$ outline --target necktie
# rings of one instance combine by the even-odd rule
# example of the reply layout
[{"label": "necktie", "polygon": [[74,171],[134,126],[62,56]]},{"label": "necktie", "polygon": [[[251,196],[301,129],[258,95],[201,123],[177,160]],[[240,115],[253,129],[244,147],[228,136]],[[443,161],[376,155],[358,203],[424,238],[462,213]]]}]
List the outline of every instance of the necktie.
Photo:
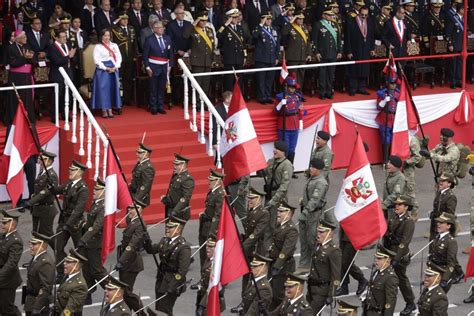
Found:
[{"label": "necktie", "polygon": [[402,31],[401,20],[398,20],[398,27],[401,34]]},{"label": "necktie", "polygon": [[110,309],[110,305],[108,304],[104,309],[104,315],[107,314],[107,313]]},{"label": "necktie", "polygon": [[40,39],[41,41],[40,37],[40,33],[39,32],[35,32],[37,41],[39,46],[40,44]]},{"label": "necktie", "polygon": [[178,24],[180,28],[183,26],[183,22],[181,21],[179,21]]},{"label": "necktie", "polygon": [[64,52],[66,52],[66,48],[65,44],[61,44],[61,47]]},{"label": "necktie", "polygon": [[141,17],[139,12],[136,13],[138,23],[141,27]]},{"label": "necktie", "polygon": [[160,19],[161,21],[163,17],[162,18],[161,10],[158,10],[158,16]]},{"label": "necktie", "polygon": [[127,29],[128,28],[124,27],[122,28],[124,33],[126,34],[124,35],[128,35]]},{"label": "necktie", "polygon": [[212,9],[209,9],[208,12],[208,18],[211,23],[212,23],[212,18],[213,12],[212,14]]},{"label": "necktie", "polygon": [[164,50],[164,46],[163,39],[162,37],[159,37],[159,43],[161,50]]},{"label": "necktie", "polygon": [[104,11],[104,13],[109,23],[110,23],[109,11],[108,13],[108,11]]}]

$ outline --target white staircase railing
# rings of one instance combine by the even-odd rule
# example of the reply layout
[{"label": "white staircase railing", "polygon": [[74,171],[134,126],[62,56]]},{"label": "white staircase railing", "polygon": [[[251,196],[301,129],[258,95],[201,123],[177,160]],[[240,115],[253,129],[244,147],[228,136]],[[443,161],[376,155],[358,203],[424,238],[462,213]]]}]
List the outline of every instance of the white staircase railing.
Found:
[{"label": "white staircase railing", "polygon": [[[225,126],[225,123],[199,84],[196,80],[191,72],[182,59],[179,59],[178,62],[183,71],[184,89],[184,119],[190,121],[190,129],[195,132],[198,132],[198,142],[208,145],[206,151],[209,156],[216,156],[216,164],[219,169],[221,166],[221,159],[219,147],[221,139],[222,130]],[[214,151],[213,144],[213,118],[214,116],[219,128],[217,128],[216,137],[217,148]],[[199,119],[200,126],[199,131],[197,125],[197,102],[198,98],[197,95],[199,95],[200,104]],[[191,83],[191,118],[189,114],[189,83]],[[207,118],[208,124],[207,139],[205,130],[206,120],[206,108],[209,114]]]},{"label": "white staircase railing", "polygon": [[[75,144],[79,142],[78,156],[86,156],[86,164],[89,169],[94,168],[94,180],[99,177],[101,166],[101,148],[103,149],[102,158],[102,178],[105,179],[106,172],[107,152],[108,141],[105,134],[72,81],[64,69],[61,66],[59,70],[65,81],[65,106],[64,110],[65,114],[64,129],[67,131],[71,130],[71,142]],[[69,111],[72,103],[72,111],[71,122],[69,122]],[[92,152],[93,144],[95,136],[95,143],[94,152]],[[87,126],[85,123],[87,119]],[[56,113],[58,113],[57,108]]]}]

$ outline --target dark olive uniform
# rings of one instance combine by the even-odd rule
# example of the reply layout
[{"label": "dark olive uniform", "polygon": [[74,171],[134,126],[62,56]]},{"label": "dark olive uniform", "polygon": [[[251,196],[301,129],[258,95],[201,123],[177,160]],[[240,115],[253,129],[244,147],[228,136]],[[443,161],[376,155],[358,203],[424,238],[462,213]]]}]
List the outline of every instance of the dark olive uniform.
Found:
[{"label": "dark olive uniform", "polygon": [[[65,281],[60,284],[57,290],[56,301],[54,307],[56,312],[60,315],[81,315],[82,310],[87,294],[88,288],[85,280],[83,276],[81,270],[79,272],[70,277],[66,278]],[[69,314],[66,312],[69,311]]]},{"label": "dark olive uniform", "polygon": [[304,295],[303,295],[291,304],[290,300],[286,297],[277,309],[269,313],[269,315],[274,316],[283,316],[292,315],[307,316],[311,316],[315,315],[309,303],[305,299]]},{"label": "dark olive uniform", "polygon": [[[169,185],[167,195],[161,200],[165,205],[166,213],[166,217],[180,215],[180,211],[188,206],[195,186],[195,182],[188,170],[187,170],[180,173],[176,173],[172,175]],[[189,211],[188,211],[180,217],[184,219],[189,220]]]},{"label": "dark olive uniform", "polygon": [[[257,296],[255,286],[253,282],[249,282],[246,289],[244,291],[242,296],[243,308],[243,315],[248,316],[259,315],[258,297]],[[256,284],[259,291],[260,297],[262,302],[264,306],[268,308],[272,301],[272,289],[268,280],[266,276],[262,276],[256,279]]]},{"label": "dark olive uniform", "polygon": [[133,195],[136,200],[141,201],[148,205],[150,204],[150,195],[153,182],[155,174],[155,170],[149,158],[147,158],[142,161],[136,164],[132,172],[132,180],[130,185],[130,189]]},{"label": "dark olive uniform", "polygon": [[[5,234],[0,235],[0,315],[21,315],[15,304],[15,299],[16,289],[21,285],[22,281],[19,270],[18,265],[23,249],[23,242],[18,232],[14,231],[7,235]],[[8,225],[8,222],[5,222],[4,225]]]},{"label": "dark olive uniform", "polygon": [[[122,297],[121,299],[112,303],[110,301],[106,304],[101,306],[103,307],[100,312],[100,316],[129,316],[133,314],[125,302]],[[105,286],[105,290],[116,291],[123,291],[128,285],[120,281],[113,277],[109,276],[108,282]],[[117,292],[114,293],[117,294]],[[111,299],[112,300],[116,298]]]},{"label": "dark olive uniform", "polygon": [[359,285],[362,286],[362,281],[363,283],[367,282],[361,269],[354,263],[349,267],[353,259],[356,254],[356,251],[347,235],[345,233],[342,227],[340,227],[339,234],[339,247],[341,250],[342,257],[341,258],[341,281],[344,276],[342,273],[344,273],[349,269],[348,275],[346,277],[342,282],[341,288],[347,289],[350,282],[350,276],[359,282]]},{"label": "dark olive uniform", "polygon": [[439,285],[428,291],[428,288],[425,288],[421,294],[417,304],[418,304],[418,311],[420,316],[434,316],[432,315],[441,316],[448,316],[448,306],[449,304],[447,296],[443,290]]},{"label": "dark olive uniform", "polygon": [[107,306],[104,308],[105,312],[101,312],[100,316],[127,316],[132,315],[132,313],[126,303],[122,300],[111,307],[112,308],[107,309]]},{"label": "dark olive uniform", "polygon": [[441,267],[446,270],[442,277],[442,281],[445,281],[447,284],[443,286],[443,290],[447,293],[451,286],[452,278],[456,276],[457,265],[459,265],[457,257],[457,253],[458,247],[456,239],[448,232],[441,235],[436,236],[433,242],[430,246],[430,261]]},{"label": "dark olive uniform", "polygon": [[270,216],[268,210],[265,209],[262,204],[248,211],[247,224],[245,228],[245,232],[243,236],[243,247],[244,253],[248,259],[252,258],[255,252],[259,253],[263,253],[264,247],[264,234],[268,227],[270,223]]},{"label": "dark olive uniform", "polygon": [[440,216],[444,212],[449,213],[454,215],[456,214],[457,198],[454,192],[451,188],[449,188],[443,191],[437,190],[433,204],[433,210],[430,214],[431,223],[430,228],[430,240],[434,238],[437,234],[436,227],[436,223],[435,219]]},{"label": "dark olive uniform", "polygon": [[158,244],[145,243],[145,248],[148,253],[158,253],[160,258],[160,265],[156,276],[155,293],[157,299],[166,293],[168,295],[156,302],[155,309],[172,316],[174,306],[177,299],[186,289],[186,277],[191,261],[191,250],[183,236],[178,236],[174,238],[163,237]]},{"label": "dark olive uniform", "polygon": [[[286,43],[285,54],[286,61],[288,66],[295,65],[300,65],[306,63],[306,59],[312,55],[310,34],[304,24],[299,26],[295,23],[286,23],[281,30],[282,42]],[[298,69],[296,71],[297,77],[297,81],[301,88],[303,88],[304,80],[304,70]]]},{"label": "dark olive uniform", "polygon": [[398,279],[392,267],[390,266],[381,271],[377,270],[369,285],[369,290],[366,301],[366,308],[365,306],[366,314],[364,315],[370,316],[381,315],[388,316],[393,315],[396,303],[397,297]]}]

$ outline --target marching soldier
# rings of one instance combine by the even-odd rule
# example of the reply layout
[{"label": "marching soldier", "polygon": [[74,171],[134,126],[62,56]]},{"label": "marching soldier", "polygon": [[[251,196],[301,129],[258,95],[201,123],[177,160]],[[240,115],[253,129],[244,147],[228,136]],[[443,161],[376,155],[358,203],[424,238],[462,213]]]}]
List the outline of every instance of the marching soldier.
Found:
[{"label": "marching soldier", "polygon": [[186,277],[191,261],[191,248],[182,235],[182,233],[186,220],[176,217],[171,216],[166,224],[165,235],[158,244],[153,244],[147,233],[143,236],[145,240],[144,247],[147,253],[154,254],[158,253],[160,258],[160,265],[157,274],[155,286],[155,292],[156,298],[164,297],[156,302],[155,307],[156,310],[167,315],[172,315],[174,306],[177,299],[186,289]]},{"label": "marching soldier", "polygon": [[270,239],[269,235],[276,228],[277,214],[276,209],[282,201],[286,201],[289,187],[293,172],[293,167],[290,161],[285,156],[285,154],[288,150],[288,146],[286,142],[279,140],[274,143],[273,158],[268,160],[266,168],[258,173],[259,175],[263,175],[265,183],[264,188],[266,195],[266,207],[269,211],[270,215],[270,230],[267,231],[266,242]]},{"label": "marching soldier", "polygon": [[[422,21],[421,26],[422,41],[425,47],[425,51],[430,52],[431,50],[431,39],[435,37],[440,36],[444,37],[445,33],[444,31],[445,25],[445,18],[443,14],[440,14],[443,1],[441,0],[431,0],[430,6],[431,10],[426,14]],[[433,50],[431,53],[435,53]]]},{"label": "marching soldier", "polygon": [[109,277],[108,283],[105,286],[105,299],[106,305],[101,311],[100,316],[126,316],[132,314],[129,308],[124,301],[124,291],[128,285],[113,277]]},{"label": "marching soldier", "polygon": [[112,26],[112,41],[118,45],[122,58],[122,62],[120,68],[120,74],[123,92],[123,104],[129,105],[132,99],[133,89],[133,80],[135,71],[134,67],[135,65],[134,60],[138,52],[138,42],[137,35],[134,28],[129,25],[129,18],[126,12],[125,12],[118,16],[119,22]]},{"label": "marching soldier", "polygon": [[370,316],[383,315],[393,315],[397,298],[398,279],[390,263],[391,258],[395,257],[396,253],[380,245],[375,254],[375,272],[372,276],[369,282],[369,288],[366,299],[364,302],[364,315]]},{"label": "marching soldier", "polygon": [[382,210],[383,208],[385,218],[388,219],[388,215],[393,211],[394,206],[394,202],[400,194],[404,194],[405,190],[406,182],[405,176],[403,174],[400,170],[403,163],[399,156],[390,156],[387,165],[386,164],[387,175],[384,186],[383,193]]},{"label": "marching soldier", "polygon": [[401,313],[401,315],[410,315],[416,308],[415,301],[415,297],[411,287],[410,281],[406,275],[407,267],[410,261],[410,254],[409,245],[413,236],[415,227],[415,223],[408,213],[412,208],[412,200],[407,196],[401,195],[394,201],[395,207],[394,213],[389,216],[387,231],[384,236],[383,241],[384,247],[396,253],[396,255],[391,259],[391,264],[398,278],[400,291],[402,294],[406,303],[405,307]]},{"label": "marching soldier", "polygon": [[288,273],[288,277],[284,284],[285,292],[285,298],[279,306],[274,310],[269,313],[269,315],[276,316],[296,315],[305,316],[310,316],[314,315],[313,310],[309,304],[304,297],[304,284],[306,280],[307,282],[307,277],[299,275],[292,273]]},{"label": "marching soldier", "polygon": [[437,231],[437,224],[435,220],[437,218],[443,213],[449,213],[453,215],[456,215],[457,198],[454,192],[455,182],[454,176],[450,173],[443,173],[438,179],[438,187],[433,204],[433,210],[430,215],[431,222],[430,229],[430,240],[436,237]]},{"label": "marching soldier", "polygon": [[59,217],[57,230],[56,245],[57,281],[63,279],[63,268],[61,263],[66,256],[64,249],[70,237],[76,248],[81,237],[81,231],[83,224],[83,215],[85,211],[85,205],[89,196],[89,190],[86,183],[82,178],[87,167],[74,159],[69,167],[68,182],[57,187],[50,186],[51,194],[63,194],[63,210]]},{"label": "marching soldier", "polygon": [[175,154],[175,158],[173,162],[173,174],[170,180],[167,194],[162,196],[161,200],[165,207],[165,217],[174,216],[178,216],[188,221],[190,217],[189,204],[195,185],[194,179],[188,170],[189,159],[179,154]]},{"label": "marching soldier", "polygon": [[308,290],[307,299],[313,310],[317,313],[326,305],[332,304],[336,289],[340,285],[341,269],[341,262],[342,256],[341,251],[338,247],[332,240],[336,226],[322,219],[317,229],[316,246],[313,251],[311,261],[311,268],[308,283]]},{"label": "marching soldier", "polygon": [[[431,157],[435,161],[436,165],[436,174],[438,175],[443,173],[448,172],[456,176],[457,172],[457,165],[460,155],[459,149],[453,141],[454,131],[448,128],[442,128],[440,131],[440,144],[439,144],[429,152],[424,147],[420,152],[421,155],[428,158]],[[454,181],[457,181],[456,177]]]},{"label": "marching soldier", "polygon": [[[208,13],[205,11],[199,14],[193,22],[193,27],[185,28],[183,35],[184,38],[189,38],[190,42],[189,62],[194,73],[211,72],[214,52],[216,48],[215,36],[212,28],[208,26]],[[205,93],[209,96],[210,76],[196,77],[196,79]]]},{"label": "marching soldier", "polygon": [[358,309],[360,308],[361,304],[360,299],[357,297],[347,297],[349,298],[339,299],[337,300],[338,306],[336,313],[339,315],[353,316],[357,316],[358,314]]},{"label": "marching soldier", "polygon": [[57,315],[75,315],[77,316],[82,315],[82,310],[88,291],[87,285],[81,270],[84,263],[87,262],[87,258],[78,253],[75,249],[71,249],[68,256],[64,258],[64,275],[65,277],[57,289],[56,300],[54,304],[54,310]]},{"label": "marching soldier", "polygon": [[[285,53],[286,62],[288,66],[305,64],[306,62],[311,61],[312,50],[311,47],[311,40],[309,32],[304,24],[305,14],[299,10],[290,18],[289,23],[285,23],[281,29],[282,42],[286,44]],[[304,87],[304,70],[298,69],[296,71],[298,85],[303,89]]]},{"label": "marching soldier", "polygon": [[142,201],[147,207],[150,203],[151,197],[151,190],[155,174],[155,170],[153,166],[149,157],[152,151],[150,147],[146,146],[142,143],[140,143],[136,151],[137,159],[137,163],[133,169],[132,174],[132,180],[130,186],[130,190],[135,200]]},{"label": "marching soldier", "polygon": [[[209,184],[209,191],[206,199],[204,212],[200,214],[199,221],[199,244],[202,245],[208,238],[210,234],[216,234],[220,216],[222,209],[222,203],[224,203],[225,193],[222,181],[224,175],[212,169],[208,178]],[[203,246],[200,251],[200,261],[202,267],[206,257],[206,251]]]},{"label": "marching soldier", "polygon": [[27,315],[37,315],[46,316],[50,314],[49,306],[51,293],[55,276],[55,260],[47,253],[48,245],[50,239],[49,237],[33,231],[30,243],[30,252],[32,256],[32,259],[28,267],[27,278],[27,284],[23,288],[22,298],[26,296],[24,304],[24,309]]},{"label": "marching soldier", "polygon": [[[83,266],[83,272],[88,288],[92,287],[96,282],[104,278],[107,274],[107,272],[103,266],[101,261],[102,245],[102,236],[105,207],[104,201],[105,187],[105,183],[102,179],[98,178],[94,187],[93,196],[93,203],[87,215],[83,229],[85,232],[78,243],[79,251],[82,255],[88,259]],[[97,288],[95,288],[88,293],[86,300],[86,305],[91,304],[92,303],[91,294]]]},{"label": "marching soldier", "polygon": [[464,274],[458,262],[457,255],[458,246],[455,238],[454,237],[456,226],[456,222],[455,215],[448,213],[442,213],[439,217],[435,219],[437,223],[437,232],[438,234],[430,246],[430,251],[429,260],[446,270],[441,279],[440,286],[447,294],[452,284],[457,284],[464,278]]},{"label": "marching soldier", "polygon": [[311,260],[312,253],[317,235],[316,232],[319,223],[322,217],[324,217],[323,209],[326,204],[326,196],[328,188],[328,184],[322,173],[324,166],[324,161],[318,158],[314,158],[310,161],[309,178],[305,187],[303,196],[300,200],[301,211],[301,215],[299,219],[301,254],[299,266],[305,269],[309,269]]},{"label": "marching soldier", "polygon": [[[261,255],[257,253],[250,264],[251,272],[253,275],[253,279],[247,286],[242,295],[243,307],[242,314],[247,316],[258,315],[261,307],[265,308],[271,305],[272,299],[272,289],[267,277],[269,267],[272,261],[272,259]],[[259,296],[257,295],[255,286],[258,288]]]},{"label": "marching soldier", "polygon": [[[123,232],[123,236],[121,244],[118,248],[117,254],[118,258],[115,270],[119,270],[119,280],[129,285],[125,288],[124,295],[124,300],[129,307],[133,310],[136,311],[142,308],[143,306],[139,296],[132,292],[138,274],[144,270],[143,261],[141,254],[141,250],[143,243],[143,234],[144,230],[139,218],[140,215],[137,212],[141,213],[146,206],[143,202],[135,200],[135,204],[128,206],[127,213],[128,211],[127,220],[128,226]],[[146,316],[146,312],[142,311],[137,314],[140,316]]]},{"label": "marching soldier", "polygon": [[272,279],[271,283],[273,294],[272,309],[280,305],[284,298],[285,292],[284,286],[286,274],[295,271],[295,261],[293,256],[295,251],[298,238],[298,232],[292,219],[295,209],[296,208],[282,201],[277,209],[277,221],[278,225],[273,232],[273,240],[268,250],[269,252],[269,256],[273,261],[271,268],[271,275]]},{"label": "marching soldier", "polygon": [[425,270],[425,274],[423,282],[424,288],[419,299],[417,303],[418,307],[418,311],[420,316],[426,316],[437,315],[448,316],[448,308],[449,302],[446,294],[440,285],[441,280],[443,276],[446,272],[446,270],[439,266],[429,261],[427,268]]},{"label": "marching soldier", "polygon": [[245,175],[228,184],[226,187],[230,200],[233,201],[233,207],[243,226],[245,228],[247,224],[247,219],[248,213],[247,215],[248,203],[248,196],[250,184],[250,175]]},{"label": "marching soldier", "polygon": [[[40,171],[35,181],[35,190],[30,200],[25,203],[25,207],[31,209],[33,221],[33,230],[43,235],[49,236],[53,236],[53,225],[54,219],[57,213],[57,209],[54,205],[55,197],[48,189],[48,185],[51,183],[54,187],[58,185],[58,177],[52,165],[56,156],[55,154],[49,152],[43,151],[38,159],[38,163],[40,166]],[[54,242],[48,241],[53,249],[54,249]],[[40,161],[43,160],[44,164]],[[46,171],[44,168],[46,165]]]},{"label": "marching soldier", "polygon": [[22,279],[19,271],[18,264],[22,254],[23,248],[23,242],[17,230],[18,221],[21,213],[14,211],[8,211],[2,210],[3,217],[0,221],[0,230],[2,234],[0,236],[0,315],[22,315],[15,304],[15,296],[16,290],[22,283]]},{"label": "marching soldier", "polygon": [[321,172],[325,179],[328,184],[330,183],[329,176],[332,167],[332,163],[334,156],[334,154],[330,148],[327,144],[330,138],[330,134],[322,130],[317,132],[316,143],[316,147],[311,155],[311,159],[317,158],[323,160],[324,166]]},{"label": "marching soldier", "polygon": [[416,165],[420,162],[422,158],[420,154],[421,147],[420,142],[416,136],[417,135],[410,134],[410,141],[409,145],[410,149],[410,156],[404,163],[402,171],[406,179],[405,194],[411,199],[412,203],[411,218],[416,222],[418,218],[418,205],[415,193],[416,189],[415,172]]}]

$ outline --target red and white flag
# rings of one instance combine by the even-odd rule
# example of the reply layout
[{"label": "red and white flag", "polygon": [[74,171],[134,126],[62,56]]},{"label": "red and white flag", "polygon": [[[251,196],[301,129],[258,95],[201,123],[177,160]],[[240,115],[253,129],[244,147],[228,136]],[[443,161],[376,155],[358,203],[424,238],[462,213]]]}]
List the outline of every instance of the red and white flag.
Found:
[{"label": "red and white flag", "polygon": [[279,77],[280,84],[283,84],[285,80],[289,74],[286,63],[286,59],[284,57],[282,63],[282,68],[280,74],[280,79]]},{"label": "red and white flag", "polygon": [[248,273],[249,269],[240,243],[234,220],[228,205],[225,201],[222,205],[222,210],[217,233],[217,240],[214,252],[214,256],[208,290],[208,300],[206,310],[206,316],[213,316],[220,315],[219,290],[221,286],[229,283]]},{"label": "red and white flag", "polygon": [[454,120],[458,125],[462,125],[471,123],[473,121],[474,117],[474,109],[472,105],[471,96],[470,98],[470,93],[465,90],[463,90],[461,94],[460,102],[458,107],[455,113]]},{"label": "red and white flag", "polygon": [[391,78],[397,76],[397,69],[393,54],[390,51],[390,54],[385,66],[384,65],[383,72],[386,76],[387,76]]},{"label": "red and white flag", "polygon": [[106,177],[105,181],[106,185],[105,190],[105,208],[103,226],[102,251],[101,255],[102,263],[104,263],[109,253],[114,251],[115,245],[115,236],[116,214],[121,210],[125,209],[132,204],[132,199],[126,183],[122,176],[117,160],[113,152],[111,143],[109,142],[107,154],[107,160]]},{"label": "red and white flag", "polygon": [[243,176],[248,175],[258,170],[265,168],[267,164],[259,143],[250,115],[240,89],[236,81],[231,102],[229,108],[228,116],[225,122],[225,127],[220,146],[220,150],[225,171],[224,185],[226,185]]},{"label": "red and white flag", "polygon": [[474,276],[474,241],[471,241],[471,246],[470,255],[467,263],[465,276],[465,280],[466,282],[467,278],[472,277]]},{"label": "red and white flag", "polygon": [[356,250],[360,249],[371,244],[383,236],[387,228],[380,201],[377,194],[375,182],[370,168],[370,164],[366,154],[361,136],[358,134],[351,158],[335,208],[335,216]]},{"label": "red and white flag", "polygon": [[39,154],[39,152],[33,136],[27,114],[22,101],[18,99],[18,107],[8,136],[3,155],[0,160],[0,183],[6,183],[6,189],[12,202],[12,206],[15,207],[24,189],[24,172],[23,168],[26,161],[30,156]]}]

